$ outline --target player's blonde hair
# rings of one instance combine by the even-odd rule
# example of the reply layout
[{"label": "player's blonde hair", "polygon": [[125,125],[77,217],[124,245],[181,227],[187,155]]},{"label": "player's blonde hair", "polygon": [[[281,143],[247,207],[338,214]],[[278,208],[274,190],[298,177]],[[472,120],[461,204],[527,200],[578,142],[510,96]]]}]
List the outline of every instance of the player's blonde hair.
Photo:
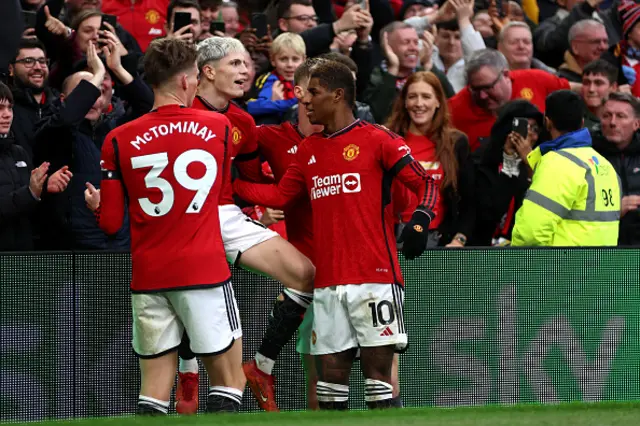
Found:
[{"label": "player's blonde hair", "polygon": [[305,43],[303,39],[300,35],[293,33],[289,32],[285,32],[277,36],[273,41],[271,45],[270,52],[271,56],[273,57],[277,55],[284,49],[290,49],[301,56],[306,57],[306,47]]},{"label": "player's blonde hair", "polygon": [[231,53],[244,53],[246,50],[243,44],[238,39],[227,37],[218,37],[214,36],[201,41],[197,46],[197,61],[198,69],[202,70],[202,67],[208,63],[214,63],[222,59]]}]

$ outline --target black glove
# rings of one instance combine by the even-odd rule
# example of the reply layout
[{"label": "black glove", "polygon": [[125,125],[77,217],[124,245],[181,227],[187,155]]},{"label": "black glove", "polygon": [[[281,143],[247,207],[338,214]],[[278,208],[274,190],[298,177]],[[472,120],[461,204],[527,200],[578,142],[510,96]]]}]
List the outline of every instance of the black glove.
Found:
[{"label": "black glove", "polygon": [[432,219],[433,213],[420,209],[416,209],[413,214],[410,221],[405,226],[401,235],[401,240],[403,243],[402,251],[405,257],[410,260],[417,258],[423,253],[426,248],[428,239],[428,231],[430,223]]}]

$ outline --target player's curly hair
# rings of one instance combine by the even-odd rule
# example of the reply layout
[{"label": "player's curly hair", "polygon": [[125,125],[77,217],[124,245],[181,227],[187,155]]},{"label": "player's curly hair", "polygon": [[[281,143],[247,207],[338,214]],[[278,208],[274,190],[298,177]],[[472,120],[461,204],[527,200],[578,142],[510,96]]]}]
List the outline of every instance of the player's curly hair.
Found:
[{"label": "player's curly hair", "polygon": [[159,87],[168,82],[171,78],[180,73],[188,70],[195,66],[197,55],[195,48],[180,40],[168,38],[152,40],[145,53],[144,60],[144,69],[147,82],[153,87]]},{"label": "player's curly hair", "polygon": [[350,108],[354,108],[356,93],[355,81],[351,71],[346,65],[334,61],[322,60],[312,67],[311,72],[310,79],[317,78],[321,86],[331,91],[342,89],[344,92],[344,99]]}]

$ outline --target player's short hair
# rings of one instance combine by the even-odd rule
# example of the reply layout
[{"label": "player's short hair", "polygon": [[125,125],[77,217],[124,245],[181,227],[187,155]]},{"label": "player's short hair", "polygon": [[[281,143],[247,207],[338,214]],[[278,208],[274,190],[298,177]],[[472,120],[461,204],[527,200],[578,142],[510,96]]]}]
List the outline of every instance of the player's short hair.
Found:
[{"label": "player's short hair", "polygon": [[337,62],[324,60],[311,68],[311,72],[310,79],[317,78],[322,86],[331,91],[334,91],[338,89],[343,89],[344,93],[344,98],[349,107],[353,108],[355,101],[355,81],[351,72],[347,66]]},{"label": "player's short hair", "polygon": [[14,100],[11,89],[5,84],[1,82],[0,83],[0,102],[3,101],[7,101],[10,105],[14,105]]},{"label": "player's short hair", "polygon": [[145,53],[144,60],[144,69],[147,82],[153,87],[159,87],[166,83],[174,76],[191,68],[196,63],[197,54],[194,48],[183,41],[171,38],[153,40],[149,45]]},{"label": "player's short hair", "polygon": [[640,101],[633,95],[629,93],[621,92],[611,92],[605,100],[605,104],[608,101],[614,101],[621,102],[629,104],[632,108],[634,113],[635,118],[640,118]]},{"label": "player's short hair", "polygon": [[315,56],[314,58],[308,58],[303,62],[299,65],[294,74],[294,84],[299,85],[303,82],[309,80],[311,75],[311,69],[318,64],[324,60]]},{"label": "player's short hair", "polygon": [[287,18],[289,14],[291,6],[294,5],[313,6],[311,0],[280,0],[277,7],[276,12],[277,19],[283,18]]},{"label": "player's short hair", "polygon": [[341,53],[335,52],[329,52],[318,56],[318,58],[341,63],[348,67],[353,73],[358,73],[358,67],[354,60],[349,57]]},{"label": "player's short hair", "polygon": [[552,123],[555,128],[561,132],[571,132],[576,131],[583,127],[583,117],[584,105],[581,97],[577,94],[569,90],[560,90],[547,95],[545,102],[545,115]]},{"label": "player's short hair", "polygon": [[284,32],[276,37],[273,41],[270,48],[270,54],[274,56],[278,55],[282,50],[287,49],[293,50],[296,53],[301,56],[306,56],[306,46],[303,38],[299,35],[295,33],[288,32]]},{"label": "player's short hair", "polygon": [[618,80],[618,68],[614,66],[606,60],[598,59],[588,63],[583,69],[582,76],[591,75],[602,75],[607,78],[610,84],[616,83]]},{"label": "player's short hair", "polygon": [[167,25],[172,21],[173,13],[176,8],[180,8],[184,9],[189,8],[196,8],[201,15],[202,10],[201,6],[197,0],[171,0],[167,7],[167,13],[166,17],[167,21]]},{"label": "player's short hair", "polygon": [[70,26],[72,29],[77,31],[81,23],[90,18],[100,16],[98,17],[102,17],[102,11],[95,9],[85,9],[77,13],[73,18],[70,24]]},{"label": "player's short hair", "polygon": [[200,42],[197,47],[197,58],[198,68],[201,70],[203,66],[209,63],[215,63],[232,53],[244,53],[246,50],[242,43],[238,40],[234,38],[213,36]]}]

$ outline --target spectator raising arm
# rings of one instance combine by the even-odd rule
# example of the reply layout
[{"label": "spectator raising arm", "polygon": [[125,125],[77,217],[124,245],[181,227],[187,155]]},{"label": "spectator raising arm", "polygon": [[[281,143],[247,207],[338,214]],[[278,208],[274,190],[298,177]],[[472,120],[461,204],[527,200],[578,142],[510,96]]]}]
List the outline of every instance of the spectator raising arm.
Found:
[{"label": "spectator raising arm", "polygon": [[0,40],[2,40],[2,44],[0,48],[0,80],[4,80],[8,73],[8,67],[10,63],[14,58],[23,29],[23,22],[19,0],[2,0],[0,3]]}]

